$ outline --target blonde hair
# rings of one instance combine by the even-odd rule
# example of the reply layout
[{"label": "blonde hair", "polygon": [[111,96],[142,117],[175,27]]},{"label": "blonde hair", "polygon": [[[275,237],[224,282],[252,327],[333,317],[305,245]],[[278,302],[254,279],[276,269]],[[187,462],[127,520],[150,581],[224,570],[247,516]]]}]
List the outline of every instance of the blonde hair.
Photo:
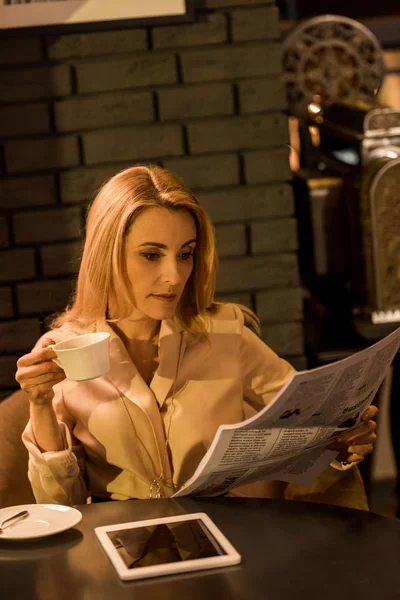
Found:
[{"label": "blonde hair", "polygon": [[[206,317],[216,311],[218,304],[214,299],[218,261],[215,247],[214,232],[211,220],[192,192],[177,176],[158,166],[135,166],[122,171],[111,178],[100,190],[89,207],[86,225],[86,239],[73,302],[63,313],[54,319],[52,327],[69,326],[84,330],[96,329],[96,323],[107,321],[107,312],[110,299],[116,302],[118,317],[113,323],[130,315],[133,303],[125,270],[125,239],[136,217],[144,210],[151,207],[160,207],[172,210],[186,210],[194,217],[197,235],[193,270],[183,292],[175,314],[175,320],[184,331],[194,334],[206,334]],[[257,329],[257,317],[244,307],[240,307]]]}]

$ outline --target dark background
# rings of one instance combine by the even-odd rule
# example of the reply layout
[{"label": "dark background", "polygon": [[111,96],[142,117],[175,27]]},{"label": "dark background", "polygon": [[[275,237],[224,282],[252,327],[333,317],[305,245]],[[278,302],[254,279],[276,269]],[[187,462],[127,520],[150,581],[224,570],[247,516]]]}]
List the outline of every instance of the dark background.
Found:
[{"label": "dark background", "polygon": [[392,15],[398,15],[400,11],[398,0],[384,0],[377,2],[369,2],[365,0],[325,0],[321,1],[287,0],[277,0],[276,4],[280,8],[282,15],[292,19],[308,18],[309,17],[324,14],[338,14],[352,18],[362,19]]}]

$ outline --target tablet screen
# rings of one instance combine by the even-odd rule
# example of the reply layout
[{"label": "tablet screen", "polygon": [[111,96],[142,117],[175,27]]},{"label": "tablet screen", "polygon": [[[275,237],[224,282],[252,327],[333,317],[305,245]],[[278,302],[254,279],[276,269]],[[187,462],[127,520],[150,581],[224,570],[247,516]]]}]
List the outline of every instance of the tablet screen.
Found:
[{"label": "tablet screen", "polygon": [[132,569],[143,567],[154,566],[169,563],[183,562],[201,558],[207,558],[228,555],[206,526],[201,519],[194,519],[122,529],[106,532],[109,538],[127,568]]}]

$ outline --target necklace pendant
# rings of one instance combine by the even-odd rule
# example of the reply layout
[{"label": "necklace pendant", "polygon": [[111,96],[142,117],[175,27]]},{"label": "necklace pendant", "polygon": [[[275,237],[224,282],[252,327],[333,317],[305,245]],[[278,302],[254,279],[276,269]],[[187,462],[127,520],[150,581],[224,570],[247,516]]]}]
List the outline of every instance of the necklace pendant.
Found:
[{"label": "necklace pendant", "polygon": [[159,480],[155,479],[151,482],[150,489],[150,498],[160,499],[161,497],[161,488]]}]

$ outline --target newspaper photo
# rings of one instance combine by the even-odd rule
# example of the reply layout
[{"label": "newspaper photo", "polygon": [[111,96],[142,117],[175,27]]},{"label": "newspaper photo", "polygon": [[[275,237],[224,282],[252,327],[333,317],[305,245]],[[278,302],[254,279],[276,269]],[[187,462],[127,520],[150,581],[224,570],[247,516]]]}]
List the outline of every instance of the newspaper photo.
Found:
[{"label": "newspaper photo", "polygon": [[345,359],[311,370],[295,373],[277,395],[272,402],[255,415],[237,424],[220,426],[207,452],[193,475],[173,497],[178,497],[190,495],[213,495],[226,492],[237,486],[260,480],[277,480],[309,486],[338,455],[327,447],[345,431],[361,424],[361,415],[372,402],[400,346],[400,327],[379,342]]}]

